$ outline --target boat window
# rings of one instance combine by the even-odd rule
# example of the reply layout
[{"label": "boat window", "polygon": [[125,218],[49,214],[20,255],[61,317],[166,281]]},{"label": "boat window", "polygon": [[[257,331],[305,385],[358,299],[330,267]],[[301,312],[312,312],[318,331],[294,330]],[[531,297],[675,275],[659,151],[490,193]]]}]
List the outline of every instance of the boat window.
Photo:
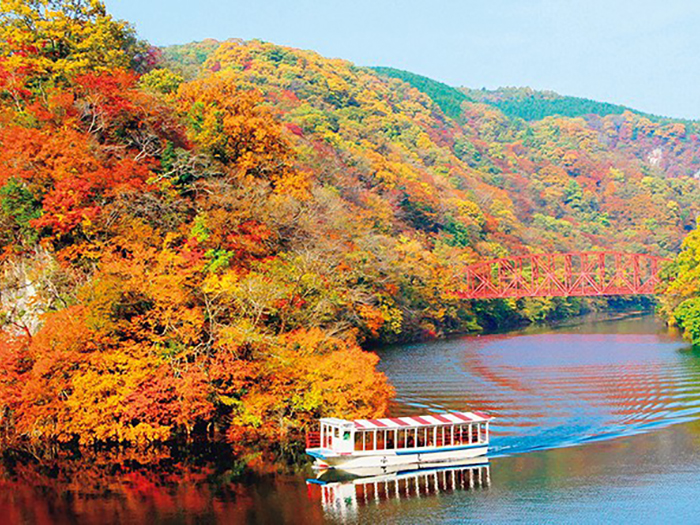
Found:
[{"label": "boat window", "polygon": [[363,442],[364,444],[362,450],[373,450],[373,433],[369,431],[362,431],[363,437]]},{"label": "boat window", "polygon": [[407,444],[407,437],[406,432],[408,432],[404,429],[401,429],[397,430],[397,439],[396,448],[406,448]]},{"label": "boat window", "polygon": [[355,433],[355,437],[354,448],[355,451],[360,451],[365,450],[363,440],[365,436],[365,432],[357,430]]},{"label": "boat window", "polygon": [[416,446],[419,447],[425,447],[427,442],[426,435],[426,428],[419,428],[418,430],[417,428],[418,437]]},{"label": "boat window", "polygon": [[336,427],[334,430],[334,434],[336,438],[339,438],[340,436],[340,429]]},{"label": "boat window", "polygon": [[384,447],[388,449],[392,449],[396,448],[395,439],[396,431],[394,430],[387,430],[386,433],[386,447]]},{"label": "boat window", "polygon": [[332,429],[327,425],[324,424],[322,427],[322,431],[323,441],[322,446],[325,448],[331,448],[332,433]]},{"label": "boat window", "polygon": [[460,425],[455,428],[455,445],[462,445],[469,444],[469,431],[468,429],[469,425]]},{"label": "boat window", "polygon": [[346,441],[350,440],[351,435],[350,431],[344,431],[343,434],[343,440]]},{"label": "boat window", "polygon": [[479,439],[480,435],[480,424],[475,424],[477,425],[472,425],[472,443],[477,443],[481,440]]}]

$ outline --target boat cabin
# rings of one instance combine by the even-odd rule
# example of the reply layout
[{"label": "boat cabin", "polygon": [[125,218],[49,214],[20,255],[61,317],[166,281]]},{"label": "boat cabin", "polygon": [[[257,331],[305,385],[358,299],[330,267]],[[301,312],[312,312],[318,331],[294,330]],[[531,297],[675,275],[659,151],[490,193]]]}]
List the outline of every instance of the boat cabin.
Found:
[{"label": "boat cabin", "polygon": [[353,422],[335,418],[324,418],[320,420],[320,447],[339,453],[349,453],[353,452],[354,435],[355,430]]},{"label": "boat cabin", "polygon": [[323,449],[336,454],[378,453],[382,451],[393,451],[398,452],[410,449],[441,449],[480,445],[487,445],[489,440],[489,422],[492,417],[476,412],[454,412],[450,413],[421,416],[374,419],[363,419],[351,421],[335,418],[324,418],[320,420],[320,432],[307,440],[307,449]]}]

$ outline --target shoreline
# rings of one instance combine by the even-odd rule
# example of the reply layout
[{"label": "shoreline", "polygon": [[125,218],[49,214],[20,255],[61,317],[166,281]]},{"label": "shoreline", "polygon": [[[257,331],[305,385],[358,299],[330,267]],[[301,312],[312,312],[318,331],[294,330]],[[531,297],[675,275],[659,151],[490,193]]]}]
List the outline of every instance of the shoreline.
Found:
[{"label": "shoreline", "polygon": [[522,333],[530,331],[536,332],[541,329],[580,325],[584,323],[586,319],[593,318],[597,322],[610,322],[633,317],[648,315],[653,315],[661,320],[656,313],[654,306],[646,309],[635,308],[628,310],[623,309],[590,311],[577,315],[560,319],[548,320],[538,322],[517,324],[499,329],[485,329],[481,331],[463,332],[453,332],[437,337],[418,338],[396,343],[372,346],[362,349],[380,355],[383,350],[405,346],[440,341],[446,341],[463,338]]},{"label": "shoreline", "polygon": [[[305,456],[302,441],[298,441],[294,447],[285,451],[275,450],[249,450],[236,456],[231,445],[223,441],[195,438],[188,441],[172,440],[140,446],[115,443],[103,443],[92,445],[79,445],[72,442],[62,444],[53,442],[42,445],[19,443],[0,447],[1,462],[20,462],[53,463],[63,461],[81,461],[82,457],[99,456],[115,459],[121,456],[125,458],[144,457],[157,457],[184,462],[193,461],[205,461],[221,467],[231,467],[238,472],[234,478],[260,474],[273,470],[280,473],[292,473],[307,469],[311,461]],[[383,352],[401,347],[439,341],[445,341],[493,335],[520,335],[535,334],[543,330],[578,326],[592,320],[598,323],[612,322],[655,314],[652,309],[633,309],[625,311],[598,311],[555,321],[549,321],[501,330],[491,330],[478,333],[467,333],[453,334],[443,337],[382,346],[368,351],[376,353],[381,361]],[[262,460],[269,466],[264,469],[251,468],[250,464],[259,464]]]}]

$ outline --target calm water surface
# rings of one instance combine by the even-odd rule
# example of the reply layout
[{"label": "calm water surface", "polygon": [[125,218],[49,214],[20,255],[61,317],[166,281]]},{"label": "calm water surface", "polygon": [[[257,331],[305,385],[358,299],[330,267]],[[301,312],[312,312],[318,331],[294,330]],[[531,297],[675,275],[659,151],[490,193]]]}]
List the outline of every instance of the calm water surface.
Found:
[{"label": "calm water surface", "polygon": [[700,523],[700,355],[650,316],[609,321],[593,320],[567,326],[502,335],[461,338],[385,349],[381,353],[381,365],[398,391],[393,416],[474,407],[494,414],[492,452],[489,465],[330,484],[307,485],[303,476],[277,476],[231,482],[204,466],[173,477],[148,471],[110,472],[109,482],[78,474],[69,479],[47,472],[6,471],[0,482],[0,523],[334,523],[460,523],[464,522],[525,523]]}]

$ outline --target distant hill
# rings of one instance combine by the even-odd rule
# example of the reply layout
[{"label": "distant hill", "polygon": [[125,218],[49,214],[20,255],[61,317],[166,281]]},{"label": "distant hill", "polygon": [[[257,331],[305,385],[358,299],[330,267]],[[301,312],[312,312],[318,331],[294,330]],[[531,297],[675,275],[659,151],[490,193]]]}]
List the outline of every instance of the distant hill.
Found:
[{"label": "distant hill", "polygon": [[579,117],[592,114],[601,116],[614,115],[620,115],[627,111],[646,116],[651,116],[625,106],[578,97],[560,95],[552,91],[539,91],[526,87],[507,87],[494,90],[463,88],[459,89],[469,101],[484,103],[498,107],[507,116],[521,118],[528,121],[540,120],[546,117],[556,115],[568,117]]},{"label": "distant hill", "polygon": [[453,87],[441,82],[408,71],[387,67],[373,67],[372,69],[381,75],[402,80],[429,96],[442,110],[448,116],[459,119],[462,114],[462,103],[467,102],[482,103],[498,107],[506,116],[532,121],[540,120],[549,116],[578,117],[588,115],[622,115],[626,110],[639,115],[650,116],[643,113],[624,106],[577,97],[564,96],[552,91],[539,91],[526,87],[508,87],[491,90]]},{"label": "distant hill", "polygon": [[505,115],[512,118],[520,118],[527,121],[538,121],[550,116],[558,116],[574,118],[590,115],[606,116],[613,115],[621,115],[628,112],[650,119],[651,121],[667,123],[674,122],[689,124],[694,122],[687,119],[677,119],[659,116],[640,111],[626,106],[579,97],[562,95],[550,90],[539,91],[528,87],[504,87],[492,90],[463,87],[457,88],[418,74],[390,67],[373,67],[372,69],[381,75],[402,80],[429,96],[442,110],[447,115],[459,121],[462,114],[462,106],[464,102],[482,103],[497,107]]}]

